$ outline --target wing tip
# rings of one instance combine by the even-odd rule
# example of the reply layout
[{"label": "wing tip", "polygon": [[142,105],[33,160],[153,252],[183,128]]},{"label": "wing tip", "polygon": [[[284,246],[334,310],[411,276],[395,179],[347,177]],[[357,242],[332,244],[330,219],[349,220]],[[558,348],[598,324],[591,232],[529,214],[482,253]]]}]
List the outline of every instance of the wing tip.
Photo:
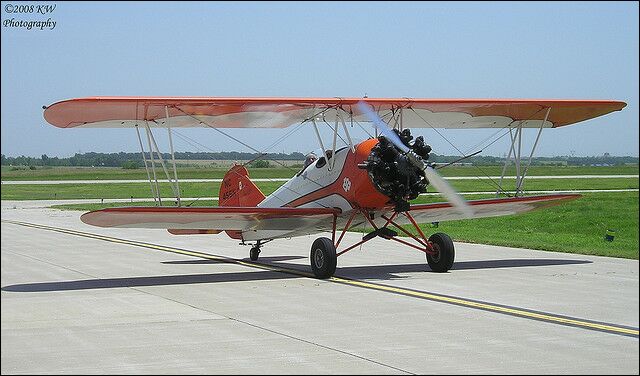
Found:
[{"label": "wing tip", "polygon": [[101,210],[97,210],[84,213],[80,216],[80,220],[84,223],[88,225],[100,227],[112,227],[103,221],[104,217],[101,215],[106,210],[102,209]]}]

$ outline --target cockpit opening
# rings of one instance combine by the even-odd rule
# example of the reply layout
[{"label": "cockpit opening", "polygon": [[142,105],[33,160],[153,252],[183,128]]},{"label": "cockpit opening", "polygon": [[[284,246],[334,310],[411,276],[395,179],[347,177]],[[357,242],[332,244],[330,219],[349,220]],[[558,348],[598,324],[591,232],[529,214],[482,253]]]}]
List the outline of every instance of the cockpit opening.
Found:
[{"label": "cockpit opening", "polygon": [[317,156],[313,153],[309,153],[305,158],[304,163],[302,168],[296,176],[298,176],[302,174],[307,168],[317,160]]},{"label": "cockpit opening", "polygon": [[303,170],[305,169],[311,164],[317,160],[317,156],[313,153],[309,153],[305,158],[303,169]]}]

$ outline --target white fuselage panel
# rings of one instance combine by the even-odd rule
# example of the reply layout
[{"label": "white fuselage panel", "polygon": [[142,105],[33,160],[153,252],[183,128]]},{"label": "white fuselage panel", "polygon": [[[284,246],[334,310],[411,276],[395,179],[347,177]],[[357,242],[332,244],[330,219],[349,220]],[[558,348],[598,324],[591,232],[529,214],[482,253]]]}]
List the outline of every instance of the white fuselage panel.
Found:
[{"label": "white fuselage panel", "polygon": [[[318,168],[318,162],[322,160],[320,158],[311,164],[300,174],[294,177],[280,187],[274,192],[263,200],[257,207],[282,207],[304,196],[312,193],[328,186],[336,181],[342,172],[349,149],[345,148],[335,152],[335,165],[331,168],[332,159],[330,159],[322,166]],[[347,201],[339,195],[330,195],[334,198],[326,197],[301,205],[301,207],[336,207],[340,208],[344,211],[351,208]]]}]

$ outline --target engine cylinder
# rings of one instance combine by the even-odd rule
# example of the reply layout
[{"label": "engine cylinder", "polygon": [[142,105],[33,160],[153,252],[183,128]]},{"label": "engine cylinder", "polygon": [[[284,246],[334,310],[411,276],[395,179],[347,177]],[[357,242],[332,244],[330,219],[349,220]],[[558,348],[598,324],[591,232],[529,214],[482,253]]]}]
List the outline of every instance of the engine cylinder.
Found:
[{"label": "engine cylinder", "polygon": [[[379,192],[387,196],[396,205],[396,209],[401,211],[408,210],[408,201],[417,198],[420,193],[425,193],[428,182],[421,170],[411,163],[407,156],[399,151],[396,147],[383,136],[380,136],[378,144],[374,146],[362,167],[366,169],[373,185]],[[401,133],[394,129],[404,144],[425,161],[429,158],[430,146],[425,143],[422,136],[417,137],[415,141],[411,143],[412,137],[409,129],[404,129]]]}]

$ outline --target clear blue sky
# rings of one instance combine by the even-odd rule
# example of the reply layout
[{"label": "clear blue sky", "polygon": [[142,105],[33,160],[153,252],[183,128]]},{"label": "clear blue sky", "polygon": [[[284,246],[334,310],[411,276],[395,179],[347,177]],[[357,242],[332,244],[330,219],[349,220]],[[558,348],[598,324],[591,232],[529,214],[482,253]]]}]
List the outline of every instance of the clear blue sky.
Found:
[{"label": "clear blue sky", "polygon": [[[566,128],[544,131],[537,155],[638,155],[639,30],[637,2],[511,3],[398,3],[186,3],[182,2],[106,3],[55,2],[56,10],[47,16],[9,15],[5,5],[18,2],[2,2],[1,113],[1,146],[3,155],[69,156],[79,151],[117,152],[138,150],[134,130],[89,129],[60,130],[44,122],[41,106],[68,98],[109,95],[172,96],[347,96],[439,98],[524,98],[613,99],[629,103],[625,110]],[[188,129],[180,132],[206,145],[206,149],[176,140],[176,150],[247,150],[212,130]],[[309,129],[300,131],[270,152],[308,151],[318,147]],[[260,150],[282,134],[282,130],[238,131],[232,133]],[[465,151],[493,131],[447,130],[445,136]],[[4,21],[10,18],[56,20],[54,30],[29,30],[6,27]],[[449,144],[427,128],[420,131],[438,154],[458,154]],[[508,148],[502,140],[485,151],[485,155],[502,155]]]}]

